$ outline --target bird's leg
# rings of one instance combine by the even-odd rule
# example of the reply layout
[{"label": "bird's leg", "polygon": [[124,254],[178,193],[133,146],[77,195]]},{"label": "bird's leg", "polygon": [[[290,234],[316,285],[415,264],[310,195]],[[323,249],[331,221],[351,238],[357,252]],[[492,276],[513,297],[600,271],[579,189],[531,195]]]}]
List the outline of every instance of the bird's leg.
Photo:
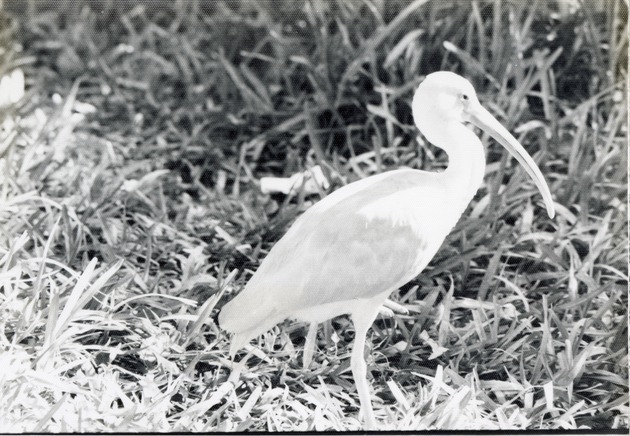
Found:
[{"label": "bird's leg", "polygon": [[314,352],[316,336],[317,336],[318,323],[314,322],[310,323],[308,333],[305,341],[303,355],[303,369],[308,369],[310,366]]},{"label": "bird's leg", "polygon": [[355,310],[352,317],[355,328],[355,336],[351,358],[351,366],[354,380],[357,387],[361,408],[367,429],[371,430],[376,429],[376,423],[374,415],[370,396],[369,385],[367,379],[367,366],[364,357],[366,338],[367,332],[377,315],[380,304],[376,305],[367,305],[361,310]]}]

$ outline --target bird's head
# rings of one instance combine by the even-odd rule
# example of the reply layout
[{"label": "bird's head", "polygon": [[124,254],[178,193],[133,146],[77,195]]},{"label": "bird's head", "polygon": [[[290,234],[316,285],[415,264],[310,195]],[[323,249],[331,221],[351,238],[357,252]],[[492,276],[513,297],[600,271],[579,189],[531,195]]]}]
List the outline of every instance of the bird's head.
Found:
[{"label": "bird's head", "polygon": [[468,80],[452,72],[440,71],[428,75],[417,89],[412,104],[414,119],[421,131],[430,130],[430,126],[437,124],[445,125],[452,121],[460,123],[470,121],[470,113],[481,106],[478,99],[474,88]]},{"label": "bird's head", "polygon": [[412,109],[414,120],[417,126],[427,139],[435,145],[442,148],[454,150],[464,144],[450,143],[461,138],[455,132],[461,129],[464,122],[469,122],[485,131],[506,148],[523,166],[538,187],[544,199],[549,217],[553,217],[555,213],[551,194],[542,174],[533,159],[511,133],[500,124],[493,115],[482,106],[471,83],[464,78],[452,72],[440,71],[428,75],[417,89],[412,102]]}]

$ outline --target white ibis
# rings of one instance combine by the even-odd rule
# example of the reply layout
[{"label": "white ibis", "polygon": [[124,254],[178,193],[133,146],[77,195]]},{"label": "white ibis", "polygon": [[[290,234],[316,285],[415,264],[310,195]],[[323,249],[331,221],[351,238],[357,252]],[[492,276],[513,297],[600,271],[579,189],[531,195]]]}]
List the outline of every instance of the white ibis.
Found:
[{"label": "white ibis", "polygon": [[346,313],[350,315],[355,327],[355,338],[351,358],[351,366],[366,427],[376,428],[363,355],[367,332],[390,293],[414,278],[427,266],[479,188],[485,171],[485,154],[480,139],[463,123],[470,122],[487,132],[500,143],[522,164],[541,192],[549,217],[555,214],[551,194],[541,172],[523,147],[480,103],[471,82],[452,72],[437,72],[428,75],[415,92],[412,104],[413,118],[418,128],[430,142],[448,153],[449,165],[443,172],[429,172],[411,169],[399,169],[372,176],[344,186],[309,208],[274,246],[241,293],[223,307],[218,320],[223,329],[233,333],[230,350],[231,356],[251,340],[288,318],[315,324]]}]

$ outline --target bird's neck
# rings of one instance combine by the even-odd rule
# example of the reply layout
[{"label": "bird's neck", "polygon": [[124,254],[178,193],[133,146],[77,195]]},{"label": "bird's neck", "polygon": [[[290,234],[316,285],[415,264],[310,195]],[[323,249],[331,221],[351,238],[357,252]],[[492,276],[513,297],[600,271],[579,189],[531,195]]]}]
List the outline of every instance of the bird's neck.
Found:
[{"label": "bird's neck", "polygon": [[451,185],[453,194],[461,198],[465,208],[480,187],[485,173],[485,153],[481,141],[471,130],[461,123],[453,123],[443,130],[436,137],[428,139],[435,145],[443,149],[447,153],[449,161],[448,166],[444,172],[444,181]]}]

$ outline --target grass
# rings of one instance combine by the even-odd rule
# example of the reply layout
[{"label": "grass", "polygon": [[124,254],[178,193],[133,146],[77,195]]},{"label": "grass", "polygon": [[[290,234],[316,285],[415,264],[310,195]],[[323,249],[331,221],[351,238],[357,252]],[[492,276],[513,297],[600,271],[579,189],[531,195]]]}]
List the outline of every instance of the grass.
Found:
[{"label": "grass", "polygon": [[297,215],[320,196],[261,194],[259,186],[261,176],[287,177],[318,163],[334,187],[400,165],[436,171],[446,165],[446,157],[419,137],[410,115],[410,96],[424,75],[441,68],[461,73],[474,81],[483,104],[507,126],[536,158],[556,200],[558,215],[550,221],[531,182],[497,144],[488,141],[486,182],[428,269],[393,296],[410,314],[376,320],[370,334],[368,359],[376,416],[383,429],[569,429],[619,431],[628,428],[627,34],[627,3],[617,0],[592,2],[404,1],[89,2],[5,1],[0,22],[0,76],[23,72],[26,96],[0,97],[0,366],[0,421],[5,432],[359,430],[357,397],[348,364],[353,329],[344,316],[320,328],[313,367],[303,371],[300,357],[307,326],[286,322],[252,343],[249,364],[236,373],[227,355],[229,341],[216,324],[216,313],[242,286]]}]

